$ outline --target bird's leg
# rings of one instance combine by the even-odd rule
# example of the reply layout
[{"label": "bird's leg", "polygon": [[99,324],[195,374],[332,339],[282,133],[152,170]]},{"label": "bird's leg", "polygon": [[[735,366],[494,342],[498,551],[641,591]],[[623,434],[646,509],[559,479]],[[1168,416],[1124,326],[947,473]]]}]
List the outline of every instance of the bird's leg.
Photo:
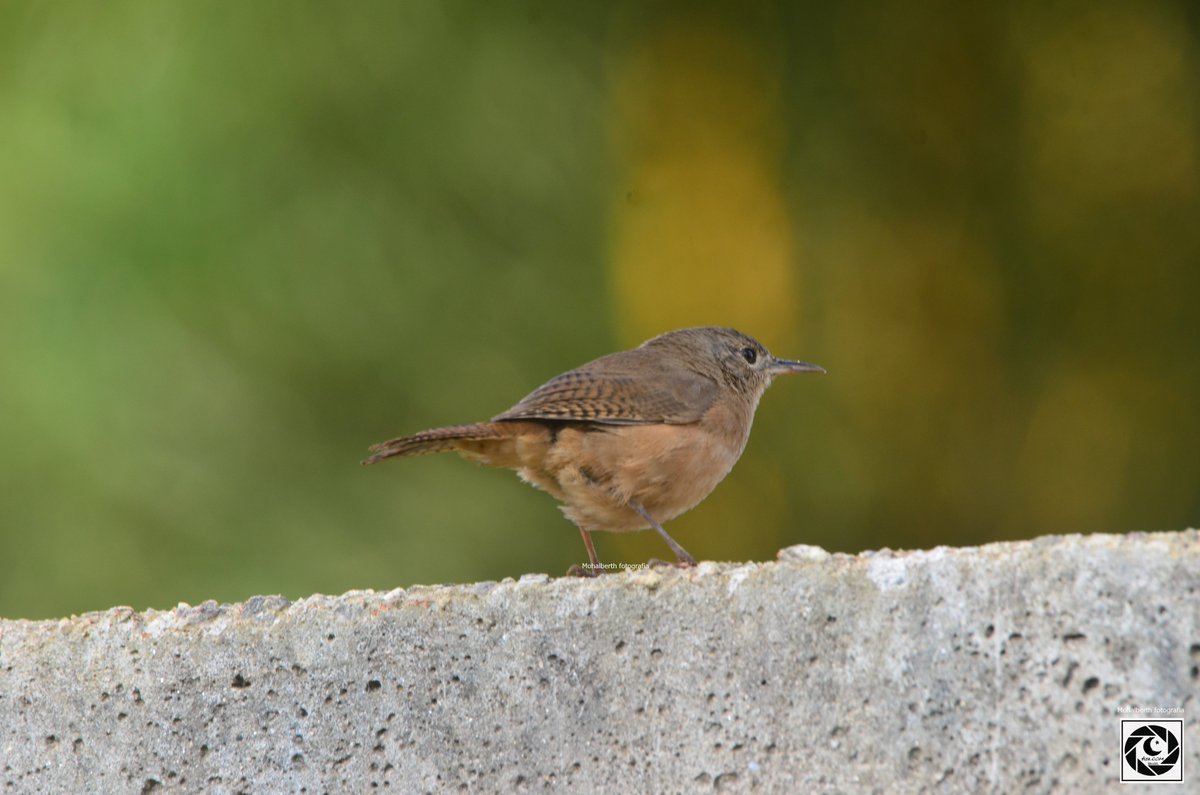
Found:
[{"label": "bird's leg", "polygon": [[599,574],[600,566],[589,531],[581,525],[579,529],[588,554],[590,564],[593,571]]},{"label": "bird's leg", "polygon": [[589,567],[583,567],[576,564],[572,565],[568,570],[567,574],[571,576],[598,576],[602,571],[588,530],[580,524],[577,529],[579,529],[589,557]]},{"label": "bird's leg", "polygon": [[628,505],[645,519],[657,532],[663,539],[676,555],[678,564],[685,567],[696,566],[696,560],[664,530],[662,526],[651,516],[641,504],[633,500],[629,500]]}]

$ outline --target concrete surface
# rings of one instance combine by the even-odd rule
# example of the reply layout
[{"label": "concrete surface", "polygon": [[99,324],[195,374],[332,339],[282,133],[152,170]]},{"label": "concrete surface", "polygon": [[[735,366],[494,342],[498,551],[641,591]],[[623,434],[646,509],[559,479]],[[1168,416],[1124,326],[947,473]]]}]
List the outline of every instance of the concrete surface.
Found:
[{"label": "concrete surface", "polygon": [[56,621],[0,621],[0,792],[517,792],[546,790],[613,792],[1130,792],[1120,785],[1120,721],[1122,708],[1183,708],[1188,786],[1165,791],[1200,791],[1200,592],[1200,532],[1058,537],[964,549],[831,555],[807,546],[782,551],[778,563],[704,564],[692,571],[642,570],[587,580],[527,576],[518,581],[312,597],[291,603],[277,596],[138,614],[127,607]]}]

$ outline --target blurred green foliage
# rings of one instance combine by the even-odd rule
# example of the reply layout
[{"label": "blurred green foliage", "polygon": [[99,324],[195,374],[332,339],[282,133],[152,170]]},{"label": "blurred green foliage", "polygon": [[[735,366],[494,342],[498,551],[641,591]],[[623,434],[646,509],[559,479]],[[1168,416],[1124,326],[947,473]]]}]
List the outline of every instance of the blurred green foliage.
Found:
[{"label": "blurred green foliage", "polygon": [[[757,336],[777,353],[824,364],[828,377],[783,380],[766,395],[745,458],[707,503],[672,524],[671,533],[700,558],[769,558],[779,546],[804,542],[844,550],[974,543],[1046,533],[1184,528],[1200,515],[1200,223],[1200,17],[1186,1],[1052,3],[636,4],[417,0],[358,4],[9,2],[0,14],[0,616],[43,617],[127,603],[142,607],[280,592],[289,595],[560,571],[583,558],[578,536],[545,495],[449,456],[358,467],[368,443],[426,427],[490,417],[554,374],[673,326],[725,322]],[[665,551],[653,535],[597,538],[602,559],[638,561]]]}]

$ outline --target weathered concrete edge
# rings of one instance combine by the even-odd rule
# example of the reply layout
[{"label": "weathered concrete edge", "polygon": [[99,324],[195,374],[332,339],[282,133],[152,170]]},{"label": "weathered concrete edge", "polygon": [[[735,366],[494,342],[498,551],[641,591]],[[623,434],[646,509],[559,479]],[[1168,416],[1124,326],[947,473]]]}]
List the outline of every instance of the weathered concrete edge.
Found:
[{"label": "weathered concrete edge", "polygon": [[1184,532],[1052,537],[974,547],[843,555],[803,546],[782,550],[776,563],[705,563],[693,570],[643,570],[589,580],[528,575],[518,580],[310,597],[293,602],[277,597],[139,613],[125,607],[60,620],[0,622],[0,789],[7,791],[358,791],[391,786],[395,791],[526,790],[564,785],[596,791],[831,790],[892,792],[1099,791],[1118,787],[1117,720],[1129,705],[1185,708],[1188,770],[1200,769],[1195,707],[1200,668],[1200,532]]},{"label": "weathered concrete edge", "polygon": [[208,623],[249,618],[260,621],[267,615],[278,617],[319,608],[333,608],[337,611],[383,609],[408,603],[442,607],[458,599],[471,600],[505,591],[524,592],[536,587],[597,589],[635,587],[653,591],[666,581],[700,581],[716,578],[735,585],[753,572],[775,568],[823,566],[846,568],[864,564],[873,580],[882,585],[879,579],[910,565],[921,565],[957,557],[1001,558],[1048,547],[1080,544],[1108,550],[1131,543],[1177,543],[1190,533],[1200,549],[1200,529],[1188,528],[1178,531],[1138,531],[1121,534],[1063,534],[961,547],[944,546],[915,550],[882,548],[853,554],[827,551],[819,546],[800,544],[778,550],[775,561],[752,562],[702,561],[694,568],[635,566],[593,578],[528,573],[515,578],[464,583],[416,584],[384,591],[361,589],[334,595],[317,593],[293,601],[281,595],[255,595],[241,602],[220,603],[212,599],[194,606],[182,601],[175,608],[138,610],[126,605],[59,618],[29,619],[0,617],[0,636],[51,629],[106,627],[131,624],[149,636]]}]

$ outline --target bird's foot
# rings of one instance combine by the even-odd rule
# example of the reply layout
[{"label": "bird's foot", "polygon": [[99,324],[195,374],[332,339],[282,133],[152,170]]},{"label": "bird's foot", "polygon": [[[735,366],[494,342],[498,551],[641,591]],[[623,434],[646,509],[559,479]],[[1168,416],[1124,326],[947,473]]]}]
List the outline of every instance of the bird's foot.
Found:
[{"label": "bird's foot", "polygon": [[696,567],[696,560],[690,559],[673,561],[667,561],[656,558],[651,558],[647,563],[648,566],[653,568],[662,567],[685,569]]}]

